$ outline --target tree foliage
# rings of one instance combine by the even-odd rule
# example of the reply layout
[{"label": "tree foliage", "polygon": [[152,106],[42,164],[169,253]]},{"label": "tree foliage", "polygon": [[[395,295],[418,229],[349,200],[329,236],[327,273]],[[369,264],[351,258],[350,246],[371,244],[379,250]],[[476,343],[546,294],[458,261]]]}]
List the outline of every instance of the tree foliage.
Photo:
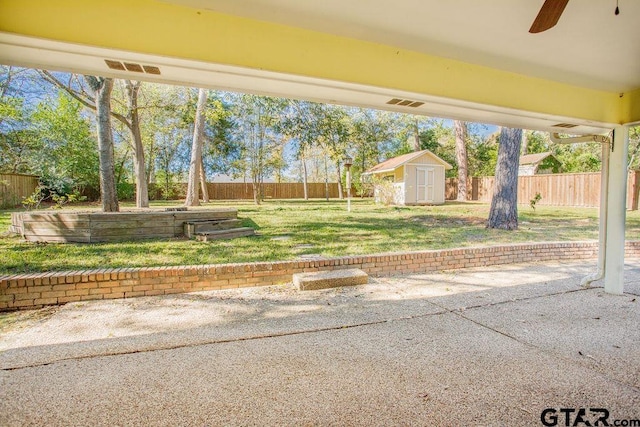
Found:
[{"label": "tree foliage", "polygon": [[99,188],[99,164],[96,135],[93,131],[90,119],[82,113],[82,106],[63,93],[59,93],[56,102],[39,104],[31,117],[34,133],[37,138],[36,144],[39,148],[31,157],[33,164],[30,171],[40,176],[46,186],[61,196],[74,193],[83,193],[87,188]]},{"label": "tree foliage", "polygon": [[241,155],[233,164],[234,169],[249,179],[252,184],[254,202],[259,205],[263,199],[262,186],[264,180],[275,170],[277,158],[276,153],[285,140],[277,130],[282,111],[286,105],[283,99],[244,94],[235,97],[233,114],[236,118],[236,124],[233,134],[234,141],[240,147]]},{"label": "tree foliage", "polygon": [[[361,174],[381,161],[419,149],[428,149],[453,166],[446,177],[457,177],[459,172],[453,121],[384,111],[214,91],[209,91],[205,111],[202,153],[202,168],[205,179],[209,181],[222,174],[241,178],[255,184],[256,200],[261,200],[261,184],[264,180],[344,183],[343,161],[346,155],[353,159],[353,182],[363,195],[368,193],[360,178]],[[95,93],[84,77],[65,73],[38,73],[32,70],[0,65],[0,172],[29,173],[40,175],[49,185],[62,193],[79,191],[92,196],[99,187],[98,144],[95,115]],[[114,81],[110,125],[113,141],[113,169],[119,197],[132,198],[141,192],[134,185],[142,179],[155,190],[154,195],[166,198],[182,196],[180,184],[187,181],[196,112],[197,89],[131,81]],[[601,165],[599,144],[556,145],[552,143],[545,132],[525,131],[523,141],[528,153],[552,152],[562,165],[562,172],[581,172],[598,171]],[[498,163],[499,133],[485,126],[469,123],[466,139],[468,177],[494,175]],[[629,164],[631,168],[640,168],[640,136],[637,126],[630,131]]]}]

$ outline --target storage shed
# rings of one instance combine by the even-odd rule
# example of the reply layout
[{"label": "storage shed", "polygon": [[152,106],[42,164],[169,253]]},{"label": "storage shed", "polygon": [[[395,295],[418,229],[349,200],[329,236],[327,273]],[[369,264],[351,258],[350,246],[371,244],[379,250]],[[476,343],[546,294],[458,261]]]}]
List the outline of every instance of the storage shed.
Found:
[{"label": "storage shed", "polygon": [[518,176],[529,176],[543,174],[559,173],[561,170],[561,164],[551,152],[544,152],[542,153],[522,155],[519,160],[519,165]]},{"label": "storage shed", "polygon": [[445,203],[445,171],[453,167],[427,149],[410,153],[389,159],[377,165],[365,172],[363,176],[372,177],[375,185],[374,190],[376,201],[401,205],[420,205],[441,204]]}]

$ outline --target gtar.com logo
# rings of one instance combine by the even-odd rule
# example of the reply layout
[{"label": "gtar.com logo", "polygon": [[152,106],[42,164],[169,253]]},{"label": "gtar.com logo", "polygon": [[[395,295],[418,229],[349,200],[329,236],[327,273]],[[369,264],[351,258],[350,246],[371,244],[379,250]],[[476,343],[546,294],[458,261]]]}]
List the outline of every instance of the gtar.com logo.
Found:
[{"label": "gtar.com logo", "polygon": [[547,408],[541,412],[541,421],[543,425],[548,427],[563,426],[609,426],[608,417],[609,419],[609,410],[602,408],[561,408],[557,409],[553,408]]},{"label": "gtar.com logo", "polygon": [[563,426],[568,427],[582,426],[589,427],[609,426],[620,427],[640,427],[640,419],[618,419],[611,421],[609,420],[610,414],[609,410],[602,408],[547,408],[542,411],[540,419],[543,425],[549,427]]}]

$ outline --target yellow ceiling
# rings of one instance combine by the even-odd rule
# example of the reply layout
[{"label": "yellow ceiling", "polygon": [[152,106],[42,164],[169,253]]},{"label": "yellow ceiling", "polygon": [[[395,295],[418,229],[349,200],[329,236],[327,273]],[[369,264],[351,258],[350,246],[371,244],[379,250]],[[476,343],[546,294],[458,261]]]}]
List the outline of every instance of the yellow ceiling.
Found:
[{"label": "yellow ceiling", "polygon": [[[580,125],[576,130],[582,133],[640,120],[640,89],[623,94],[587,88],[367,41],[153,0],[1,0],[0,6],[0,47],[0,62],[88,72],[101,72],[106,75],[154,80],[290,96],[382,108],[399,109],[384,104],[384,100],[396,93],[426,102],[424,107],[400,110],[412,113],[434,115],[438,105],[449,105],[443,116],[457,115],[469,120],[480,117],[499,124],[521,124],[523,119],[531,119],[532,128],[548,128],[556,121],[568,121]],[[109,70],[101,59],[129,60],[137,55],[148,64],[160,66],[163,76],[159,77]],[[211,72],[230,65],[226,72],[238,75],[246,74],[256,77],[253,88],[249,79],[240,87]],[[336,95],[331,91],[339,86],[352,95]],[[297,96],[293,86],[283,87],[289,79],[299,85]],[[264,81],[273,80],[272,90],[266,90]],[[60,59],[65,57],[68,65],[61,66]],[[380,95],[366,98],[364,92]]]}]

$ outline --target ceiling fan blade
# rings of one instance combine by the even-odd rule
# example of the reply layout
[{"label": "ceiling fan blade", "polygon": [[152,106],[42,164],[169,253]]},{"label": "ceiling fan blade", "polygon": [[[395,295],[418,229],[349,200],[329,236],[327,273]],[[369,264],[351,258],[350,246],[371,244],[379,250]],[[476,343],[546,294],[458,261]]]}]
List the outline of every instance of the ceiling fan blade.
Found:
[{"label": "ceiling fan blade", "polygon": [[548,30],[556,25],[564,10],[569,0],[545,0],[545,1],[529,31],[531,33],[539,33]]}]

